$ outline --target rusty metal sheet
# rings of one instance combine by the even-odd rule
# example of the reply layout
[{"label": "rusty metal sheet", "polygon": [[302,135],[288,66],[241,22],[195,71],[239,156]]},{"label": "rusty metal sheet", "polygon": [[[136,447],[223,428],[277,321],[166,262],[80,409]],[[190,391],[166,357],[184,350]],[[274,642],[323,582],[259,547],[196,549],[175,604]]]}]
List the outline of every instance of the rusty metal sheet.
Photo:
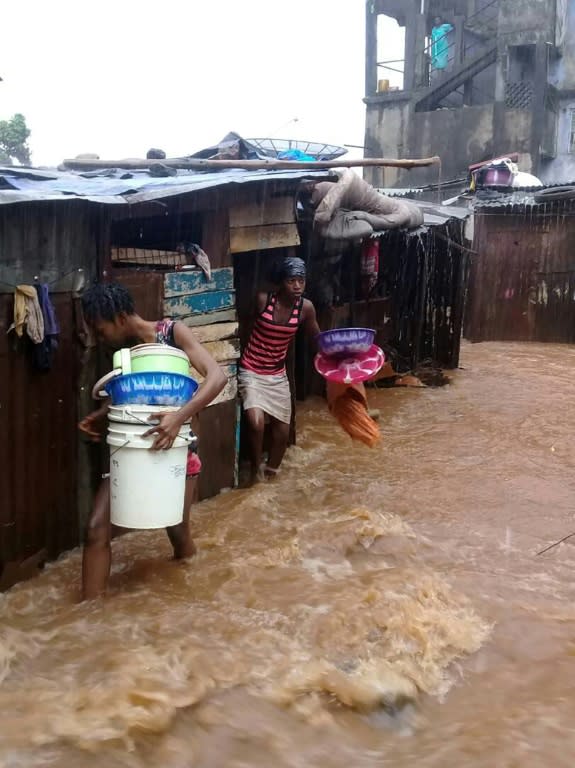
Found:
[{"label": "rusty metal sheet", "polygon": [[502,341],[533,341],[571,343],[575,342],[575,261],[572,255],[572,245],[575,229],[572,215],[551,215],[543,208],[538,214],[526,209],[521,212],[477,215],[474,249],[477,253],[472,269],[469,287],[469,301],[465,331],[466,337],[473,341],[497,340]]},{"label": "rusty metal sheet", "polygon": [[77,353],[72,295],[59,294],[52,296],[62,331],[58,349],[54,355],[52,369],[44,374],[34,370],[31,361],[31,344],[27,338],[18,341],[14,335],[6,333],[13,317],[13,297],[5,294],[0,296],[0,429],[4,438],[0,443],[0,557],[0,564],[24,560],[45,549],[50,558],[77,544],[79,537],[77,511],[77,397],[76,386],[79,362]]},{"label": "rusty metal sheet", "polygon": [[156,320],[163,319],[164,281],[164,273],[150,270],[136,270],[114,269],[112,278],[129,290],[134,300],[137,312],[146,320]]},{"label": "rusty metal sheet", "polygon": [[463,246],[463,222],[451,220],[441,227],[432,227],[417,235],[399,231],[388,232],[381,240],[381,260],[380,275],[387,297],[378,310],[379,314],[371,318],[371,328],[375,326],[383,343],[395,350],[404,361],[414,367],[428,359],[444,367],[453,368],[458,366],[468,265],[468,255]]},{"label": "rusty metal sheet", "polygon": [[[80,201],[57,204],[41,203],[0,207],[0,428],[3,437],[0,446],[0,587],[32,574],[45,559],[54,557],[79,543],[81,509],[88,507],[91,501],[91,489],[84,454],[79,445],[77,428],[79,400],[83,397],[81,379],[87,363],[86,351],[81,341],[72,286],[65,287],[67,278],[82,273],[87,282],[96,279],[105,241],[103,220],[95,209]],[[60,327],[59,344],[48,372],[39,372],[32,365],[29,339],[17,340],[13,333],[6,333],[13,316],[13,283],[32,283],[35,278],[50,285],[52,299]]]}]

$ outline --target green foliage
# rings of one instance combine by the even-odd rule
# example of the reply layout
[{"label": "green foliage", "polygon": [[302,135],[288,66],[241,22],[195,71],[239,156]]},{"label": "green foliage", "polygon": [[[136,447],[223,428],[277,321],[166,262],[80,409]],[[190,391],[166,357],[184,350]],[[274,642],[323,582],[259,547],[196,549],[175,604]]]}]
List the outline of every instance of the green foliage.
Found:
[{"label": "green foliage", "polygon": [[15,114],[11,119],[0,121],[0,163],[6,165],[11,165],[15,160],[24,165],[29,165],[31,161],[29,148],[27,142],[30,135],[30,131],[27,127],[25,117],[21,114]]}]

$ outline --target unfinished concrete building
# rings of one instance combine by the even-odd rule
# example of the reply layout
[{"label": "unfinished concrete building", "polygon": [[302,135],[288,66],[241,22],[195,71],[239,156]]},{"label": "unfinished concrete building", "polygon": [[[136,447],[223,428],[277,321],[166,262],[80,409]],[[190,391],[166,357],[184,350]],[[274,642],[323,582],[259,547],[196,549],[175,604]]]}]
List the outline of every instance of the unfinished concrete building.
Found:
[{"label": "unfinished concrete building", "polygon": [[[470,165],[504,155],[518,152],[520,169],[540,176],[544,181],[565,181],[575,177],[575,0],[366,0],[366,156],[413,157],[441,155],[443,163],[442,176],[444,181],[466,177]],[[397,187],[430,184],[437,181],[437,170],[431,168],[408,172],[398,169],[370,170],[367,179],[376,186]],[[388,57],[390,39],[378,34],[378,24],[384,16],[394,18],[405,33],[404,57]],[[400,83],[390,90],[390,75],[399,78]],[[441,25],[446,31],[437,44],[437,30]]]}]

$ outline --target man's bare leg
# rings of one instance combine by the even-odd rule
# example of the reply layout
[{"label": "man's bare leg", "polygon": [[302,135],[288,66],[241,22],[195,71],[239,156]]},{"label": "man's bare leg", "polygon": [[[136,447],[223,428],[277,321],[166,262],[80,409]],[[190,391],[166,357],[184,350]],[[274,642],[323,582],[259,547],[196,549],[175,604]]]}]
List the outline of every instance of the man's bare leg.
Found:
[{"label": "man's bare leg", "polygon": [[82,567],[82,600],[88,600],[94,599],[106,593],[111,567],[111,536],[109,479],[105,479],[101,484],[94,499],[93,509],[87,524],[84,543]]},{"label": "man's bare leg", "polygon": [[289,439],[290,425],[273,418],[270,425],[271,433],[270,450],[267,465],[264,471],[267,479],[272,479],[276,476],[286,451]]},{"label": "man's bare leg", "polygon": [[195,499],[198,480],[198,475],[186,477],[186,486],[184,504],[184,512],[182,522],[174,526],[169,526],[166,530],[174,551],[174,559],[184,559],[189,558],[195,555],[197,550],[191,534],[189,522],[190,518],[190,511]]},{"label": "man's bare leg", "polygon": [[265,425],[265,416],[263,411],[258,408],[251,408],[245,411],[248,425],[251,470],[250,481],[253,483],[259,479],[263,452],[263,444]]}]

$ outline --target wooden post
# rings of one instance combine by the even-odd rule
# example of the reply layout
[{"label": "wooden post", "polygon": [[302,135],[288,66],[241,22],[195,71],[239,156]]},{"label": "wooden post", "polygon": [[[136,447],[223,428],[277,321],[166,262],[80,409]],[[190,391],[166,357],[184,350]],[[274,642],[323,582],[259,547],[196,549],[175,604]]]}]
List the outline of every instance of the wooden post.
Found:
[{"label": "wooden post", "polygon": [[531,173],[537,175],[539,170],[546,117],[546,98],[548,83],[548,44],[539,42],[536,47],[536,59],[534,93],[534,98],[531,110],[532,119],[530,148],[532,164]]},{"label": "wooden post", "polygon": [[454,33],[455,37],[454,46],[454,60],[453,65],[455,69],[462,63],[464,56],[464,26],[465,20],[463,16],[455,16],[454,21]]},{"label": "wooden post", "polygon": [[377,28],[378,17],[377,10],[375,6],[375,0],[366,0],[365,32],[366,38],[365,65],[365,93],[366,97],[374,96],[377,92],[378,67],[377,64]]},{"label": "wooden post", "polygon": [[345,168],[374,167],[394,167],[408,169],[423,167],[439,164],[441,158],[434,156],[429,158],[413,159],[377,158],[343,159],[324,161],[289,161],[273,159],[243,160],[208,160],[192,158],[177,158],[160,161],[141,159],[99,160],[88,161],[80,160],[65,160],[64,165],[71,170],[94,170],[116,168],[131,170],[146,170],[158,165],[159,163],[172,168],[185,170],[212,171],[236,169],[252,171],[257,170],[279,171],[294,170],[306,173],[313,170],[335,170]]},{"label": "wooden post", "polygon": [[403,90],[408,91],[414,89],[416,81],[416,75],[418,52],[418,19],[419,15],[413,7],[408,12],[406,24],[404,59],[404,77]]},{"label": "wooden post", "polygon": [[415,64],[414,79],[414,88],[416,89],[429,86],[429,64],[428,53],[426,52],[427,22],[427,17],[423,14],[419,14],[416,18],[416,25],[417,29],[416,38]]},{"label": "wooden post", "polygon": [[202,216],[202,238],[201,246],[210,259],[212,269],[232,266],[232,257],[230,251],[229,215],[227,209],[223,207],[216,210],[206,211]]}]

